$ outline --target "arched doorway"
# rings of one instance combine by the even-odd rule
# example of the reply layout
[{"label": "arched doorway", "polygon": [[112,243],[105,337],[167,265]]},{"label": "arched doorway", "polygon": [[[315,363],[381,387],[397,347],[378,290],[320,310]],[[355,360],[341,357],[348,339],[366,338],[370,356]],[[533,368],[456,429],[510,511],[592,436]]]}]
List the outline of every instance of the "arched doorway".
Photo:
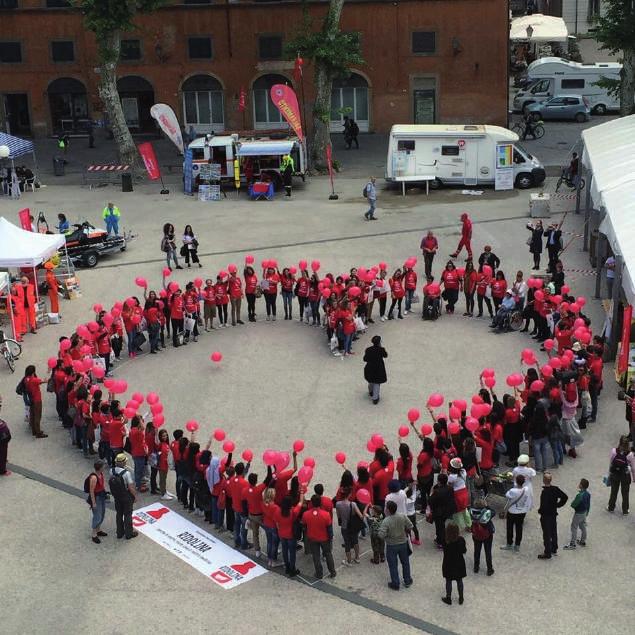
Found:
[{"label": "arched doorway", "polygon": [[343,118],[347,115],[356,121],[361,132],[367,132],[369,128],[369,93],[368,82],[362,75],[352,72],[348,78],[335,79],[332,86],[331,99],[331,122],[330,127],[332,132],[341,132],[343,128]]},{"label": "arched doorway", "polygon": [[224,130],[224,116],[223,87],[217,79],[208,75],[194,75],[183,82],[181,89],[183,97],[183,118],[186,130],[192,126],[197,134],[201,134],[213,132],[217,133]]},{"label": "arched doorway", "polygon": [[146,132],[153,131],[155,127],[154,121],[150,114],[150,110],[154,102],[154,90],[151,84],[144,78],[137,76],[126,76],[117,79],[117,88],[122,105],[125,119],[128,126],[133,132]]},{"label": "arched doorway", "polygon": [[252,87],[253,97],[254,129],[268,129],[287,128],[288,124],[283,118],[277,108],[273,103],[270,96],[270,90],[273,85],[278,84],[284,84],[291,85],[291,81],[284,76],[276,74],[268,74],[262,76],[255,80]]},{"label": "arched doorway", "polygon": [[48,99],[50,108],[52,128],[53,133],[58,134],[62,132],[74,132],[86,128],[89,122],[88,104],[86,87],[79,79],[64,77],[55,80],[50,83],[47,90]]}]

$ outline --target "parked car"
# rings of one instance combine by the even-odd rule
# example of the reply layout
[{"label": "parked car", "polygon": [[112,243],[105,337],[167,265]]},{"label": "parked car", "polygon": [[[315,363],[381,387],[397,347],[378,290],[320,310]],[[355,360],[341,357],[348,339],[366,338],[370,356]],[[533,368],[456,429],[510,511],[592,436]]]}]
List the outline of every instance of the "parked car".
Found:
[{"label": "parked car", "polygon": [[571,120],[581,123],[589,120],[591,111],[589,104],[586,98],[582,96],[572,95],[561,95],[540,103],[528,104],[525,109],[534,121],[543,120],[552,120],[556,119]]}]

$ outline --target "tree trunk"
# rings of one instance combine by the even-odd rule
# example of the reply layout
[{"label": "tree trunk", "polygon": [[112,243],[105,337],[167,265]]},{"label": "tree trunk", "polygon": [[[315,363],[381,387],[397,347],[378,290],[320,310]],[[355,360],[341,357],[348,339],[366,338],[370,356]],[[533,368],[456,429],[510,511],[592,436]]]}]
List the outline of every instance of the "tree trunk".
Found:
[{"label": "tree trunk", "polygon": [[[315,77],[316,97],[313,112],[313,141],[311,155],[313,167],[318,170],[324,170],[326,166],[326,160],[325,155],[327,146],[330,142],[330,118],[332,83],[333,78],[327,66],[318,59],[315,64]],[[323,23],[322,34],[325,39],[330,39],[338,32],[344,0],[330,0],[328,12]]]},{"label": "tree trunk", "polygon": [[117,147],[118,159],[121,164],[130,165],[134,168],[138,166],[138,153],[130,132],[126,123],[120,98],[118,93],[116,73],[120,50],[120,33],[116,31],[102,39],[100,49],[100,74],[99,95],[108,115],[109,122]]},{"label": "tree trunk", "polygon": [[635,113],[635,49],[630,48],[623,51],[623,67],[621,73],[620,96],[620,116],[627,116]]}]

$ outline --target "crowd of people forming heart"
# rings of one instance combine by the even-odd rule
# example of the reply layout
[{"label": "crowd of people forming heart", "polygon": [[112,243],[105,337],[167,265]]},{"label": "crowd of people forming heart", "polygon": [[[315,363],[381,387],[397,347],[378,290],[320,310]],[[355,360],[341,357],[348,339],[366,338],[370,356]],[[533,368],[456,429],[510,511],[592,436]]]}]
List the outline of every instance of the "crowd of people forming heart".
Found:
[{"label": "crowd of people forming heart", "polygon": [[[27,417],[36,438],[47,436],[39,429],[42,409],[41,383],[54,396],[58,419],[69,432],[72,447],[95,459],[95,470],[87,481],[88,502],[93,510],[93,542],[101,542],[108,469],[124,470],[127,452],[134,463],[129,502],[115,496],[118,538],[136,536],[131,523],[132,503],[145,491],[166,501],[176,497],[186,510],[201,517],[218,531],[231,531],[236,549],[252,549],[261,558],[261,528],[267,539],[262,549],[270,566],[277,566],[280,547],[286,574],[297,575],[296,552],[303,539],[305,551],[312,554],[316,577],[323,577],[321,552],[334,577],[332,516],[334,509],[341,525],[346,567],[359,563],[359,540],[369,533],[375,565],[390,551],[391,586],[400,585],[394,574],[397,556],[402,562],[406,587],[412,582],[408,558],[396,546],[390,523],[381,522],[396,513],[405,516],[409,545],[420,546],[423,532],[417,515],[434,525],[434,543],[441,549],[457,542],[459,530],[474,528],[475,572],[484,545],[489,576],[493,573],[491,555],[493,520],[483,497],[498,466],[515,467],[512,491],[527,491],[526,511],[507,514],[507,545],[521,546],[523,517],[533,504],[531,477],[563,464],[565,458],[576,459],[586,425],[596,420],[602,383],[603,339],[592,335],[589,319],[583,314],[584,298],[571,296],[558,262],[550,278],[542,276],[525,280],[521,271],[509,283],[489,247],[475,265],[470,255],[464,268],[449,260],[436,283],[424,249],[426,276],[420,315],[425,316],[432,303],[444,301],[446,314],[453,315],[460,291],[465,295],[465,317],[473,317],[475,293],[480,317],[485,303],[495,328],[507,297],[525,318],[524,332],[530,328],[546,358],[542,364],[530,347],[521,352],[522,371],[500,379],[490,367],[479,372],[482,389],[467,401],[432,393],[426,404],[430,423],[422,423],[420,410],[411,407],[397,431],[399,442],[393,447],[379,434],[371,435],[366,445],[370,458],[351,467],[343,450],[333,457],[343,468],[339,485],[329,493],[315,478],[317,467],[302,439],[291,440],[284,450],[266,449],[262,455],[265,474],[260,478],[255,451],[244,447],[240,453],[225,431],[217,428],[209,439],[199,439],[199,422],[191,421],[168,432],[159,395],[134,393],[126,400],[127,382],[113,377],[113,366],[124,354],[133,359],[148,345],[150,354],[161,354],[171,337],[174,348],[196,343],[202,332],[242,325],[242,300],[246,298],[248,322],[257,322],[260,298],[264,298],[266,322],[278,318],[278,293],[282,294],[284,318],[323,328],[334,355],[353,356],[353,340],[375,323],[413,315],[418,299],[417,259],[412,256],[390,274],[386,263],[350,269],[346,274],[320,276],[320,261],[279,268],[275,259],[263,260],[258,278],[254,256],[246,256],[242,277],[233,263],[212,279],[195,278],[182,289],[165,267],[159,292],[149,289],[147,279],[135,278],[144,300],[132,295],[108,308],[94,304],[94,318],[59,340],[59,351],[48,360],[50,377],[39,379],[34,366],[28,366],[22,383]],[[174,495],[167,489],[171,471],[175,473]],[[222,364],[222,353],[213,351],[211,363]],[[532,453],[536,471],[527,466]],[[496,391],[501,384],[508,386],[502,395]]]}]

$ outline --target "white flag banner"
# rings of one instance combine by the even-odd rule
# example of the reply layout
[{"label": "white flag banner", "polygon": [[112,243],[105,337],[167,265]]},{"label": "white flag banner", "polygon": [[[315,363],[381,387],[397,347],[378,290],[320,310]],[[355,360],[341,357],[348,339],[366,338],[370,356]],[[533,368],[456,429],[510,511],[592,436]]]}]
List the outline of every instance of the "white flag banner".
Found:
[{"label": "white flag banner", "polygon": [[230,589],[266,573],[266,569],[216,538],[182,516],[160,503],[155,503],[134,511],[133,526],[140,532],[157,543],[225,589]]},{"label": "white flag banner", "polygon": [[184,152],[184,145],[181,130],[176,116],[172,108],[165,104],[154,104],[150,110],[151,116],[156,120],[163,131],[177,147],[182,155]]}]

